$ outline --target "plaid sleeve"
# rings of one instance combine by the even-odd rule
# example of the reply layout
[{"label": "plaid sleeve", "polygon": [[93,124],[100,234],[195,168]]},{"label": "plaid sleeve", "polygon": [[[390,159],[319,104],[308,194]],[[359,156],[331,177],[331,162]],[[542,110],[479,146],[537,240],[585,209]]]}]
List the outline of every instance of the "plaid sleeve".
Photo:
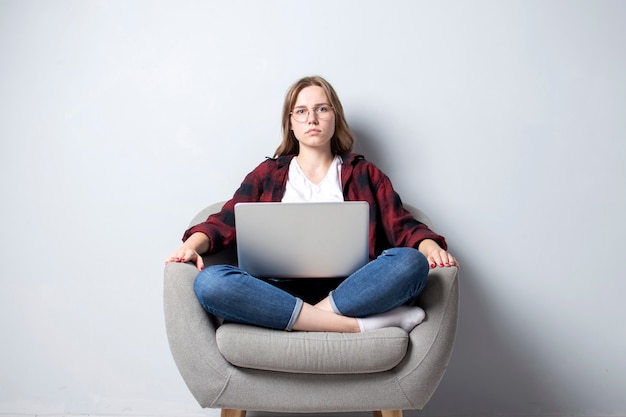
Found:
[{"label": "plaid sleeve", "polygon": [[210,243],[207,253],[215,253],[231,244],[235,239],[235,230],[234,207],[237,202],[252,202],[261,200],[264,190],[264,185],[271,176],[272,170],[272,160],[266,160],[247,175],[231,199],[225,203],[220,212],[211,215],[203,222],[188,229],[184,234],[183,241],[186,241],[193,233],[200,232],[205,234],[209,237]]},{"label": "plaid sleeve", "polygon": [[375,193],[380,209],[381,221],[388,241],[395,247],[412,247],[417,248],[422,241],[426,239],[431,239],[438,243],[443,249],[447,249],[447,244],[444,237],[432,231],[427,226],[416,219],[411,212],[404,208],[400,196],[395,192],[389,178],[380,172],[381,178],[376,180],[377,188]]},{"label": "plaid sleeve", "polygon": [[388,247],[418,247],[420,242],[426,239],[431,239],[437,242],[442,248],[446,249],[447,245],[444,237],[437,234],[431,230],[424,224],[418,221],[408,210],[404,208],[400,197],[395,191],[389,178],[378,168],[373,164],[361,158],[355,165],[350,177],[350,184],[347,195],[348,199],[366,201],[370,204],[370,256],[375,256]]}]

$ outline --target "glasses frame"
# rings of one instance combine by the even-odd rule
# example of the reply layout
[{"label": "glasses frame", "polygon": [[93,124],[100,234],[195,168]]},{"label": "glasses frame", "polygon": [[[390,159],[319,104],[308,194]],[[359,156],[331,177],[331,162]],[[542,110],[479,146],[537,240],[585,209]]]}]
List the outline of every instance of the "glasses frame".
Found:
[{"label": "glasses frame", "polygon": [[[321,108],[326,108],[330,110],[334,111],[334,107],[329,104],[320,104],[312,108],[303,107],[305,106],[295,108],[289,113],[292,118],[297,122],[302,123],[307,122],[312,111],[316,118],[320,120],[325,120],[329,119],[332,112],[331,111],[320,113],[317,111]],[[299,110],[303,110],[307,112],[297,116],[293,113]],[[298,117],[303,117],[302,120],[298,120]]]}]

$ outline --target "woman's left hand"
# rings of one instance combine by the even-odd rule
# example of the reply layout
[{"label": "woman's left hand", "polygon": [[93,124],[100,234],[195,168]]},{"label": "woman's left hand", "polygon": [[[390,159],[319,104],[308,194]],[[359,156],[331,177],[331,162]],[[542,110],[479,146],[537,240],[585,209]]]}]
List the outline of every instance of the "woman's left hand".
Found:
[{"label": "woman's left hand", "polygon": [[431,268],[440,267],[448,267],[453,266],[460,267],[460,266],[456,259],[449,253],[445,250],[440,247],[434,240],[428,239],[424,239],[419,245],[418,249],[427,259]]}]

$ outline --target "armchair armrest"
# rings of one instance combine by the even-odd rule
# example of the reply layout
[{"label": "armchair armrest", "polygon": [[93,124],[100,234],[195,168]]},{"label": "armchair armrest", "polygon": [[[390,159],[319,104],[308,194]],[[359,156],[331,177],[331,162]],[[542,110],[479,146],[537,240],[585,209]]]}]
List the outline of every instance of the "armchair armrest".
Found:
[{"label": "armchair armrest", "polygon": [[456,266],[446,268],[437,268],[430,271],[426,287],[414,303],[426,310],[426,320],[416,327],[409,333],[411,349],[411,353],[405,357],[405,361],[398,366],[398,378],[403,388],[409,391],[410,387],[423,386],[418,395],[410,395],[414,407],[419,410],[427,403],[442,378],[449,363],[452,354],[457,327],[459,304],[459,293],[458,270]]},{"label": "armchair armrest", "polygon": [[[218,397],[230,374],[229,365],[219,352],[215,338],[215,332],[218,325],[218,319],[205,311],[198,302],[193,289],[193,283],[198,272],[194,265],[179,263],[170,263],[165,266],[164,281],[164,308],[166,328],[169,343],[176,364],[188,387],[200,404],[209,404]],[[203,379],[207,375],[214,376],[211,380]]]}]

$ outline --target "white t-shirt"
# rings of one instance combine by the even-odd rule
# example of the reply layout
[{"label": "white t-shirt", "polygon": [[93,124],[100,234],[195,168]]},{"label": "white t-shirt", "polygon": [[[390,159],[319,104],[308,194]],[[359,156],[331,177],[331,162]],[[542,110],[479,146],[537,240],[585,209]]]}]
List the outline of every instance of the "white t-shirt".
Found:
[{"label": "white t-shirt", "polygon": [[291,160],[288,175],[285,193],[281,202],[329,202],[344,201],[341,180],[341,170],[342,160],[340,156],[335,156],[331,165],[326,175],[319,184],[315,184],[310,181],[303,172],[298,163],[296,157]]}]

